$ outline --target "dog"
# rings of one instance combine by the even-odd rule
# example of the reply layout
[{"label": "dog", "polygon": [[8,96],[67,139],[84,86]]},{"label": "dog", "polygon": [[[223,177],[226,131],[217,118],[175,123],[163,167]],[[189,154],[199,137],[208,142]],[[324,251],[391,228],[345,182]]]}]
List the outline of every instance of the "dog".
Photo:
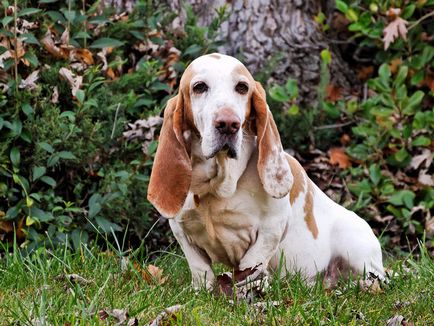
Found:
[{"label": "dog", "polygon": [[380,278],[384,277],[381,247],[369,224],[353,212],[335,203],[313,183],[297,160],[284,151],[276,125],[266,101],[265,91],[239,60],[226,55],[216,53],[198,57],[186,69],[181,79],[178,94],[168,101],[148,189],[147,198],[162,215],[169,219],[170,226],[184,253],[191,271],[193,287],[211,289],[216,281],[211,265],[216,262],[222,263],[236,270],[252,270],[255,278],[280,270],[280,276],[299,273],[307,280],[314,280],[317,274],[322,272],[328,275],[340,273],[374,274]]}]

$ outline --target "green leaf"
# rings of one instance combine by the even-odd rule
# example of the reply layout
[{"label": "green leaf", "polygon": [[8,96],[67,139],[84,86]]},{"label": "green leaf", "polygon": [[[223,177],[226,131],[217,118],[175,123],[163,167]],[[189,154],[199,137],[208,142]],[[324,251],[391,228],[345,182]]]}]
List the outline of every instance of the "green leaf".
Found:
[{"label": "green leaf", "polygon": [[36,180],[42,176],[46,173],[46,167],[42,166],[34,166],[32,170],[32,178],[34,182]]},{"label": "green leaf", "polygon": [[92,43],[89,47],[92,48],[101,48],[99,49],[106,48],[111,48],[118,47],[124,45],[124,42],[120,41],[116,39],[110,38],[100,38]]},{"label": "green leaf", "polygon": [[411,209],[414,205],[414,200],[415,196],[414,192],[413,192],[409,190],[402,190],[397,192],[388,199],[389,200],[387,201],[396,206],[400,206],[404,205],[408,208]]},{"label": "green leaf", "polygon": [[196,44],[193,44],[187,48],[182,54],[184,56],[188,56],[188,55],[192,56],[196,56],[202,52],[202,47]]},{"label": "green leaf", "polygon": [[41,181],[54,188],[55,187],[57,183],[56,182],[54,179],[48,176],[42,176],[40,179]]},{"label": "green leaf", "polygon": [[61,152],[57,153],[58,157],[63,159],[74,160],[72,159],[77,159],[77,158],[74,154],[69,151],[59,151]]},{"label": "green leaf", "polygon": [[292,98],[296,98],[298,95],[298,88],[297,81],[293,79],[289,78],[291,79],[288,79],[285,85],[286,93]]},{"label": "green leaf", "polygon": [[431,143],[431,139],[427,137],[423,136],[419,136],[412,141],[412,145],[415,146],[429,146]]},{"label": "green leaf", "polygon": [[345,13],[345,17],[351,22],[356,22],[358,20],[358,16],[354,9],[350,8],[349,8],[347,12]]},{"label": "green leaf", "polygon": [[389,66],[386,64],[382,64],[379,69],[379,78],[381,83],[385,86],[386,86],[389,84],[389,80],[391,75],[391,72]]},{"label": "green leaf", "polygon": [[105,233],[109,233],[113,230],[114,231],[122,231],[122,228],[118,225],[112,222],[111,222],[105,218],[100,216],[96,216],[95,220],[97,224],[102,230]]},{"label": "green leaf", "polygon": [[425,95],[423,91],[418,90],[412,95],[408,101],[407,105],[403,108],[403,112],[407,114],[411,114],[413,113],[413,109],[420,104],[424,96]]},{"label": "green leaf", "polygon": [[32,114],[33,112],[33,110],[30,104],[28,103],[23,103],[21,107],[22,111],[28,116]]},{"label": "green leaf", "polygon": [[46,151],[50,153],[53,153],[54,152],[54,148],[49,144],[45,142],[41,142],[39,143],[38,144],[39,148],[40,147]]},{"label": "green leaf", "polygon": [[85,98],[85,94],[83,90],[79,89],[78,91],[77,89],[76,96],[77,100],[82,104],[84,103]]},{"label": "green leaf", "polygon": [[89,218],[93,218],[101,211],[102,207],[100,203],[96,202],[91,204],[89,204]]},{"label": "green leaf", "polygon": [[298,115],[299,113],[299,106],[295,104],[294,104],[288,109],[287,113],[292,116]]},{"label": "green leaf", "polygon": [[417,7],[413,4],[409,4],[411,5],[406,6],[400,16],[405,19],[407,20],[408,19],[412,16],[416,8]]},{"label": "green leaf", "polygon": [[399,162],[403,162],[405,159],[409,157],[409,154],[405,148],[401,148],[399,151],[394,154],[395,159]]},{"label": "green leaf", "polygon": [[26,8],[24,9],[23,9],[17,13],[17,16],[20,17],[28,15],[32,15],[38,13],[42,11],[41,9],[33,8]]},{"label": "green leaf", "polygon": [[269,89],[269,93],[271,97],[272,98],[276,101],[281,102],[287,102],[291,99],[290,98],[283,88],[284,87],[279,86],[275,85],[277,86],[274,86]]},{"label": "green leaf", "polygon": [[378,164],[371,164],[369,168],[369,175],[371,180],[375,186],[377,186],[381,180],[382,176],[381,174],[381,170]]},{"label": "green leaf", "polygon": [[325,50],[322,50],[320,54],[321,56],[322,61],[327,65],[329,65],[330,64],[332,60],[331,53],[328,49],[323,49]]},{"label": "green leaf", "polygon": [[336,0],[335,3],[336,4],[336,8],[340,11],[345,14],[348,10],[348,6],[344,1],[340,0]]},{"label": "green leaf", "polygon": [[13,166],[16,167],[18,167],[20,162],[20,152],[18,148],[17,147],[13,147],[11,150],[10,154],[10,158]]},{"label": "green leaf", "polygon": [[49,212],[44,211],[34,206],[30,208],[30,216],[37,219],[37,221],[42,222],[48,222],[53,220],[54,218],[54,216]]},{"label": "green leaf", "polygon": [[58,1],[59,0],[39,0],[39,3],[43,4],[46,3],[54,3]]},{"label": "green leaf", "polygon": [[[31,33],[23,33],[22,35],[21,33],[21,38],[23,38],[23,42],[27,44],[32,44],[41,46],[40,45],[40,44],[36,37]],[[28,53],[27,51],[26,55]]]},{"label": "green leaf", "polygon": [[405,80],[407,76],[408,72],[408,67],[403,65],[404,66],[401,66],[397,75],[394,81],[394,85],[400,86]]}]

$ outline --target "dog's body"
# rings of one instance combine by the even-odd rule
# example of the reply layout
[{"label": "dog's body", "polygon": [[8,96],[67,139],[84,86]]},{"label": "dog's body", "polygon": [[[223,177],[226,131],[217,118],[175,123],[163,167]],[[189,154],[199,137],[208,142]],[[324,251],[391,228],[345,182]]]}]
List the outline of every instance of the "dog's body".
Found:
[{"label": "dog's body", "polygon": [[380,245],[368,224],[354,213],[333,202],[309,179],[300,164],[283,150],[276,126],[266,103],[264,91],[237,59],[223,55],[213,54],[198,58],[188,67],[181,80],[180,94],[168,103],[147,197],[163,215],[171,219],[170,225],[188,261],[192,274],[193,285],[211,287],[215,279],[211,266],[213,262],[220,262],[237,270],[255,269],[264,274],[277,269],[282,263],[281,274],[300,272],[308,279],[314,278],[317,273],[344,266],[355,273],[371,272],[383,278],[384,273]]}]

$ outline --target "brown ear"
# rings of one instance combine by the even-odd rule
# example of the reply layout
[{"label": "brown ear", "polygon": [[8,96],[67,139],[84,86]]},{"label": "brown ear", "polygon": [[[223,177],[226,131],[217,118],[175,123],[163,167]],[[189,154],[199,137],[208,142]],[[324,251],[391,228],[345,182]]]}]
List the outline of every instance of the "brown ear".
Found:
[{"label": "brown ear", "polygon": [[184,116],[183,99],[182,95],[179,95],[169,100],[165,109],[163,125],[160,133],[159,142],[153,166],[149,184],[147,198],[162,215],[167,218],[171,218],[175,217],[182,207],[185,201],[190,187],[192,170],[191,163],[185,144],[182,127]]},{"label": "brown ear", "polygon": [[282,198],[289,192],[293,182],[293,177],[281,143],[280,136],[270,110],[266,102],[266,95],[264,90],[260,83],[256,81],[256,86],[252,96],[252,101],[255,114],[257,137],[259,156],[257,166],[260,179],[266,192],[275,198]]}]

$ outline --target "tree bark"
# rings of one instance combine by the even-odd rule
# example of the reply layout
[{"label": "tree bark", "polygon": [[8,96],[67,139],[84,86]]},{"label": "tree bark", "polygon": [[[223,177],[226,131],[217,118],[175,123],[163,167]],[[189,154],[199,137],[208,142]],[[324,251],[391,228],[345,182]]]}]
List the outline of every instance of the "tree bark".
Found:
[{"label": "tree bark", "polygon": [[189,3],[198,17],[201,25],[208,26],[215,14],[213,9],[227,4],[230,19],[221,26],[221,38],[225,45],[219,51],[240,58],[252,73],[264,72],[270,76],[268,83],[284,83],[289,77],[298,81],[300,104],[304,106],[309,106],[315,103],[317,96],[317,88],[320,82],[321,66],[320,52],[324,49],[328,49],[332,55],[332,62],[330,66],[331,83],[335,86],[348,91],[359,85],[354,74],[343,60],[338,51],[331,43],[314,18],[321,11],[325,13],[328,18],[332,16],[334,8],[334,0],[319,1],[315,0],[254,0],[250,1],[242,0],[227,1],[221,0],[176,0],[167,2],[171,9],[178,13],[178,17],[173,23],[183,25],[185,19],[185,15],[182,4]]}]

